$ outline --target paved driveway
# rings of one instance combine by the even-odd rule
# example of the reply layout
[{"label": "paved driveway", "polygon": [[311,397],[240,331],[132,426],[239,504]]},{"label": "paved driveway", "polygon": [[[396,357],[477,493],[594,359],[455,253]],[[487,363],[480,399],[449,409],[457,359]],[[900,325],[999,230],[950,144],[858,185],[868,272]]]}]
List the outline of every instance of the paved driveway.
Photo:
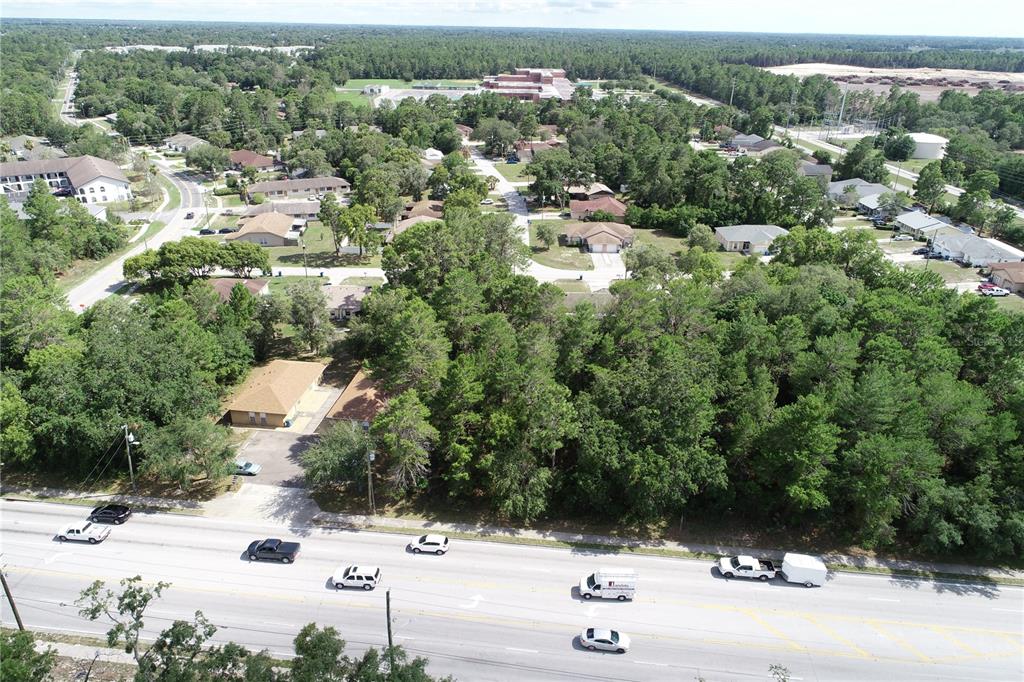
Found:
[{"label": "paved driveway", "polygon": [[274,485],[292,487],[304,487],[304,476],[300,461],[301,453],[318,439],[314,435],[294,432],[271,430],[257,430],[253,429],[249,438],[238,451],[238,457],[260,464],[263,470],[256,476],[251,478],[246,477],[247,481],[264,485]]}]

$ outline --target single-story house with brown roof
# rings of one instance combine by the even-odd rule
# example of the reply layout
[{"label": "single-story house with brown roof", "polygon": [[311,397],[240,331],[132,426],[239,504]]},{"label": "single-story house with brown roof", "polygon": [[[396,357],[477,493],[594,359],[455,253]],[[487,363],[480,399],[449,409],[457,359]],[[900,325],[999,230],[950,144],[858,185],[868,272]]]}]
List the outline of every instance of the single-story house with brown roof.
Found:
[{"label": "single-story house with brown roof", "polygon": [[534,159],[536,155],[541,152],[546,151],[560,147],[561,143],[556,140],[545,142],[541,142],[521,140],[515,143],[515,156],[523,163],[528,163]]},{"label": "single-story house with brown roof", "polygon": [[303,197],[331,192],[340,193],[348,193],[351,188],[350,184],[346,179],[330,176],[258,182],[248,187],[247,191],[250,196],[260,192],[269,198]]},{"label": "single-story house with brown roof", "polygon": [[991,279],[994,284],[1015,293],[1024,293],[1024,262],[1009,262],[992,265],[990,269]]},{"label": "single-story house with brown roof", "polygon": [[602,211],[611,214],[619,221],[624,220],[627,207],[625,204],[614,197],[604,196],[600,196],[589,200],[570,200],[570,213],[572,218],[576,220],[583,220],[588,218],[598,211]]},{"label": "single-story house with brown roof", "polygon": [[462,124],[455,124],[456,128],[463,137],[468,138],[472,135],[474,129],[472,127]]},{"label": "single-story house with brown roof", "polygon": [[294,246],[298,244],[298,234],[293,229],[294,219],[289,215],[273,212],[251,217],[239,231],[226,236],[226,240],[239,240],[258,244],[262,246]]},{"label": "single-story house with brown roof", "polygon": [[226,277],[224,278],[217,278],[209,280],[209,284],[216,292],[222,301],[226,302],[230,300],[231,293],[236,285],[243,285],[253,296],[261,296],[269,294],[269,285],[268,280],[262,279],[256,279],[234,278]]},{"label": "single-story house with brown roof", "polygon": [[423,216],[435,219],[439,219],[443,218],[443,210],[444,200],[437,200],[426,199],[420,201],[410,202],[405,205],[400,214],[400,220],[405,220],[412,218]]},{"label": "single-story house with brown roof", "polygon": [[248,150],[237,150],[229,153],[229,160],[233,168],[240,170],[246,167],[254,167],[258,169],[267,169],[275,167],[275,163],[273,158]]},{"label": "single-story house with brown roof", "polygon": [[275,360],[264,366],[255,369],[228,407],[228,416],[232,425],[239,426],[282,427],[290,425],[294,419],[297,406],[304,395],[318,385],[326,367],[323,363],[285,360]]},{"label": "single-story house with brown roof", "polygon": [[591,200],[602,196],[609,197],[614,197],[615,193],[606,185],[602,183],[597,182],[584,186],[580,185],[576,185],[568,187],[567,191],[571,199],[582,200]]},{"label": "single-story house with brown roof", "polygon": [[563,230],[562,236],[566,245],[584,245],[588,251],[598,253],[616,253],[632,244],[634,236],[632,228],[623,224],[604,222],[584,222],[566,226]]},{"label": "single-story house with brown roof", "polygon": [[379,390],[375,382],[371,379],[360,369],[353,377],[338,399],[326,413],[325,420],[342,421],[351,421],[361,424],[371,424],[376,416],[386,407],[386,401],[383,392]]},{"label": "single-story house with brown roof", "polygon": [[373,287],[353,285],[329,285],[322,288],[327,301],[327,307],[331,318],[335,320],[348,319],[362,311],[362,301],[372,291]]}]

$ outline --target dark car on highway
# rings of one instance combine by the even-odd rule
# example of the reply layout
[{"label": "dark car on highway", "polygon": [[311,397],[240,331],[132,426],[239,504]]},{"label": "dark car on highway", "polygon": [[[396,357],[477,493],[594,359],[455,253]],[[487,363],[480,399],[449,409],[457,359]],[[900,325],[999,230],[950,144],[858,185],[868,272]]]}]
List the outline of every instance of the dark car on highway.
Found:
[{"label": "dark car on highway", "polygon": [[92,510],[89,516],[89,521],[118,524],[123,524],[132,514],[131,510],[128,506],[117,504],[107,504],[96,508]]},{"label": "dark car on highway", "polygon": [[185,218],[189,220],[194,218],[195,216],[194,212],[188,212],[185,217]]},{"label": "dark car on highway", "polygon": [[286,542],[279,539],[266,539],[261,541],[254,541],[247,547],[247,554],[250,561],[265,560],[276,560],[286,564],[294,561],[298,554],[300,549],[300,543],[294,542]]}]

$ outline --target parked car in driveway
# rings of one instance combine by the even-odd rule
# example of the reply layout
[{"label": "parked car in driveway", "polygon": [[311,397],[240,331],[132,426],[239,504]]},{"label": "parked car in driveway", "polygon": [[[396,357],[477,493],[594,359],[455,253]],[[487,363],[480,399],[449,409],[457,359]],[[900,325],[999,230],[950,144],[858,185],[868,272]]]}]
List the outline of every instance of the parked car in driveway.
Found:
[{"label": "parked car in driveway", "polygon": [[895,241],[913,241],[914,237],[908,234],[899,234],[891,238]]},{"label": "parked car in driveway", "polygon": [[61,542],[68,541],[76,541],[87,542],[91,544],[95,544],[102,541],[108,537],[110,532],[110,528],[97,525],[89,521],[79,523],[70,524],[58,533],[58,538]]},{"label": "parked car in driveway", "polygon": [[911,252],[915,255],[925,255],[931,252],[929,247],[920,247]]},{"label": "parked car in driveway", "polygon": [[419,554],[424,552],[442,555],[448,551],[449,547],[449,540],[446,536],[435,534],[428,534],[422,536],[410,543],[409,547],[414,554]]},{"label": "parked car in driveway", "polygon": [[254,476],[261,472],[262,466],[256,463],[245,460],[236,460],[234,463],[234,475]]},{"label": "parked car in driveway", "polygon": [[585,628],[580,635],[580,644],[585,648],[591,651],[610,651],[622,654],[627,653],[631,642],[628,635],[615,630],[600,628]]},{"label": "parked car in driveway", "polygon": [[247,547],[247,554],[250,561],[265,560],[276,560],[285,563],[292,563],[296,558],[300,550],[300,543],[294,542],[286,542],[282,540],[272,538],[259,541],[254,541]]},{"label": "parked car in driveway", "polygon": [[200,230],[199,229],[199,234],[202,235],[212,235],[216,234],[216,231],[212,229],[208,228],[204,228]]},{"label": "parked car in driveway", "polygon": [[331,580],[336,589],[353,588],[361,588],[368,591],[374,588],[379,584],[381,577],[381,571],[379,567],[371,566],[350,566],[346,567],[339,567],[332,576]]},{"label": "parked car in driveway", "polygon": [[236,232],[240,229],[236,227],[225,227],[218,230],[218,234],[228,234]]},{"label": "parked car in driveway", "polygon": [[981,290],[980,293],[982,296],[986,296],[999,297],[1009,296],[1010,292],[1009,290],[999,287],[990,287]]},{"label": "parked car in driveway", "polygon": [[132,515],[131,509],[127,505],[113,504],[106,504],[93,509],[89,516],[89,521],[122,524]]}]

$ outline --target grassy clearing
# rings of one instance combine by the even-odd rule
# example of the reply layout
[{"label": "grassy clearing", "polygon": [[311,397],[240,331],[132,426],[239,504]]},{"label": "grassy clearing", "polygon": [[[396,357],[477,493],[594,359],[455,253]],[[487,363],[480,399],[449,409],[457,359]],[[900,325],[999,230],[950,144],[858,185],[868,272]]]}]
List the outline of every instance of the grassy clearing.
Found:
[{"label": "grassy clearing", "polygon": [[[593,261],[589,254],[583,251],[581,247],[565,246],[556,243],[548,249],[536,238],[536,221],[529,226],[530,236],[531,258],[540,264],[555,268],[573,270],[593,270]],[[561,228],[563,221],[558,221],[557,227]]]},{"label": "grassy clearing", "polygon": [[495,169],[507,180],[511,182],[528,181],[532,181],[533,177],[525,173],[526,163],[512,164],[501,162],[494,164]]},{"label": "grassy clearing", "polygon": [[350,79],[340,86],[347,90],[360,90],[369,85],[386,85],[393,88],[411,88],[413,81],[406,81],[399,79]]},{"label": "grassy clearing", "polygon": [[332,94],[332,100],[336,102],[348,102],[354,105],[369,107],[371,100],[369,96],[364,95],[359,91],[351,90],[335,90]]},{"label": "grassy clearing", "polygon": [[1010,296],[994,299],[999,307],[1007,311],[1012,312],[1020,313],[1024,314],[1024,296],[1012,294]]},{"label": "grassy clearing", "polygon": [[325,277],[313,276],[308,277],[296,276],[284,276],[280,277],[272,277],[269,281],[269,290],[271,294],[284,294],[290,286],[304,282],[310,281],[322,286],[329,283],[329,279]]},{"label": "grassy clearing", "polygon": [[553,281],[553,284],[567,293],[590,293],[590,288],[585,282],[575,279],[561,279]]},{"label": "grassy clearing", "polygon": [[217,197],[221,206],[227,208],[241,207],[245,205],[238,195],[225,195]]},{"label": "grassy clearing", "polygon": [[969,282],[979,282],[983,280],[977,273],[975,269],[962,267],[954,263],[948,261],[934,260],[929,260],[918,263],[916,262],[907,263],[906,268],[927,269],[938,273],[946,283],[951,284]]},{"label": "grassy clearing", "polygon": [[366,254],[361,258],[357,255],[344,254],[340,255],[335,254],[333,239],[320,221],[310,221],[302,238],[302,243],[306,245],[304,258],[302,245],[275,247],[267,247],[272,266],[305,266],[311,269],[317,268],[355,266],[380,267],[380,254]]},{"label": "grassy clearing", "polygon": [[688,249],[686,239],[671,234],[663,230],[635,229],[634,234],[636,239],[636,243],[656,246],[671,254],[677,255]]}]

